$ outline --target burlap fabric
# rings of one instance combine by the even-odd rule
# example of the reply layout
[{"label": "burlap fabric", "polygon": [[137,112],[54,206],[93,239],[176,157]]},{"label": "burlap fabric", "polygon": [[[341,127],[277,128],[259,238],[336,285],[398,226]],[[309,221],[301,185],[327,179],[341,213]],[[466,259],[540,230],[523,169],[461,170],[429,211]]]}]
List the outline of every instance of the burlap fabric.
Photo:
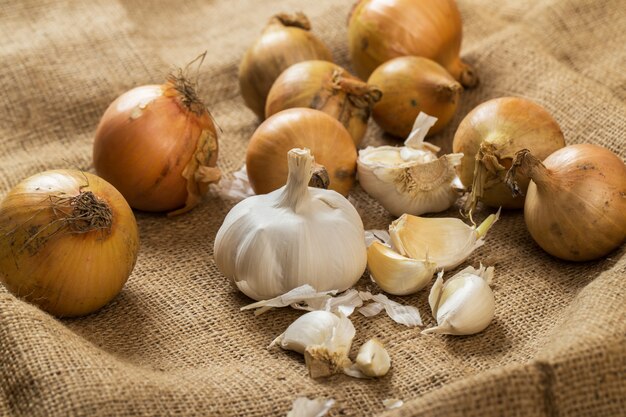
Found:
[{"label": "burlap fabric", "polygon": [[[380,380],[357,380],[341,375],[320,381],[308,378],[301,355],[265,348],[300,313],[289,309],[275,310],[258,317],[238,309],[251,301],[233,290],[212,261],[213,237],[233,203],[209,198],[202,206],[176,219],[137,212],[142,247],[135,270],[121,294],[101,311],[80,319],[58,320],[19,300],[0,287],[0,415],[202,415],[249,416],[284,415],[296,396],[335,398],[337,402],[330,415],[553,416],[622,416],[626,407],[626,259],[623,247],[601,261],[578,264],[557,261],[539,249],[528,235],[520,212],[507,212],[469,262],[495,264],[496,319],[485,332],[469,337],[424,336],[381,315],[372,319],[354,315],[357,332],[354,348],[375,335],[387,345],[393,361],[391,374]],[[69,1],[0,1],[0,197],[20,180],[41,170],[63,167],[91,170],[91,143],[100,115],[116,96],[135,85],[161,82],[172,65],[183,65],[205,50],[209,53],[199,76],[201,93],[222,129],[219,164],[227,174],[242,166],[247,141],[258,124],[238,93],[237,69],[240,58],[273,12],[302,10],[311,18],[315,32],[330,46],[337,62],[347,66],[346,21],[351,2],[279,0],[271,1]],[[626,105],[626,5],[624,1],[558,0],[517,1],[458,0],[465,24],[463,56],[478,69],[482,82],[478,88],[464,93],[455,120],[433,141],[448,151],[454,131],[463,116],[479,103],[495,96],[514,95],[530,98],[545,106],[558,120],[569,144],[587,142],[602,144],[625,157]],[[384,228],[393,219],[357,186],[352,192],[367,228]],[[434,324],[427,307],[427,290],[413,296],[391,298],[418,306],[427,325]],[[381,400],[398,397],[406,402],[401,409],[386,412]],[[383,142],[381,132],[372,125],[366,143]],[[359,286],[378,290],[364,278]]]}]

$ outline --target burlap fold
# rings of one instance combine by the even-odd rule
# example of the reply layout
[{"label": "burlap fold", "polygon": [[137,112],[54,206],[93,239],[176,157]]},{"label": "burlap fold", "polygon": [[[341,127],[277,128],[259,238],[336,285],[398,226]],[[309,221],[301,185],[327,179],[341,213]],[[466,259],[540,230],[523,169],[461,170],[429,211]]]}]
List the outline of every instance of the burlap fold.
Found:
[{"label": "burlap fold", "polygon": [[[58,320],[15,298],[0,286],[0,415],[56,416],[195,415],[252,416],[285,415],[296,395],[337,400],[329,415],[550,416],[622,416],[626,407],[626,261],[624,246],[601,261],[576,264],[558,261],[539,249],[526,231],[521,211],[505,212],[468,264],[495,264],[496,320],[482,333],[469,337],[424,336],[381,315],[373,318],[353,316],[357,333],[353,354],[366,339],[377,337],[385,343],[393,361],[391,373],[381,380],[357,380],[341,375],[318,381],[308,378],[302,356],[265,347],[302,312],[282,308],[257,317],[238,309],[252,301],[233,290],[212,261],[212,245],[217,230],[233,203],[210,197],[198,208],[177,218],[137,213],[142,244],[136,268],[121,294],[101,311],[80,319]],[[237,69],[240,58],[274,12],[303,10],[310,18],[315,32],[329,45],[337,62],[348,67],[346,21],[351,2],[279,0],[271,1],[62,1],[0,1],[0,197],[23,178],[48,168],[79,168],[92,171],[91,150],[94,132],[101,114],[115,97],[133,86],[162,82],[168,70],[208,51],[199,79],[201,94],[221,128],[219,165],[227,174],[242,166],[247,142],[258,122],[238,93]],[[458,0],[464,22],[463,57],[475,67],[482,81],[477,89],[465,91],[455,119],[432,141],[447,151],[459,121],[476,105],[490,98],[507,95],[525,96],[545,106],[560,123],[568,144],[587,142],[602,144],[625,158],[626,106],[626,9],[623,0],[538,0],[533,2],[478,0]],[[393,218],[357,186],[352,193],[367,228],[385,228]],[[427,327],[434,324],[427,305],[427,290],[412,296],[390,298],[419,307]],[[373,124],[363,145],[390,141]],[[406,401],[402,408],[386,412],[382,400],[395,397]],[[365,278],[358,285],[376,292],[376,286]]]}]

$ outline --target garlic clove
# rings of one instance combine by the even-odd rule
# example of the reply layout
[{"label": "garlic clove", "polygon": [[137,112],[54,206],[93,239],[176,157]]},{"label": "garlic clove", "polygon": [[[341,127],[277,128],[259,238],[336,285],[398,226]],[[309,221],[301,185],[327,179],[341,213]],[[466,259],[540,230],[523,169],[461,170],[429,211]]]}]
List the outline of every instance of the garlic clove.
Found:
[{"label": "garlic clove", "polygon": [[421,331],[424,334],[434,333],[456,335],[468,335],[477,333],[485,329],[492,322],[495,312],[495,302],[493,293],[490,287],[494,272],[493,267],[486,268],[481,265],[479,269],[468,267],[458,273],[442,285],[442,279],[440,275],[430,292],[429,301],[433,314],[437,321],[438,326]]},{"label": "garlic clove", "polygon": [[443,276],[444,272],[442,269],[437,275],[437,277],[430,291],[428,300],[433,316],[436,317],[437,309],[441,295],[442,290],[443,286]]},{"label": "garlic clove", "polygon": [[270,347],[277,344],[283,349],[290,350],[303,354],[307,346],[320,345],[332,337],[334,329],[339,325],[340,319],[337,315],[326,311],[313,311],[303,315],[294,321],[286,330],[286,331],[273,341]]},{"label": "garlic clove", "polygon": [[488,231],[499,218],[500,210],[495,214],[491,214],[480,226],[469,226],[459,219],[453,218],[426,218],[404,214],[390,225],[389,229],[393,247],[402,255],[415,259],[428,259],[436,264],[438,268],[446,270],[454,268],[466,260],[473,251],[484,244],[484,237]]},{"label": "garlic clove", "polygon": [[387,374],[391,365],[391,358],[381,342],[376,339],[371,339],[360,347],[355,363],[357,368],[365,375],[371,377],[381,377]]},{"label": "garlic clove", "polygon": [[348,357],[349,352],[356,332],[354,326],[349,318],[341,315],[338,322],[332,329],[331,333],[322,344],[307,346],[304,353],[306,366],[312,378],[326,377],[339,372],[343,372],[347,368],[351,367],[352,363]]},{"label": "garlic clove", "polygon": [[342,372],[344,368],[349,368],[352,364],[348,356],[356,331],[350,319],[342,314],[338,316],[328,311],[313,311],[305,314],[296,320],[279,336],[270,344],[270,348],[277,344],[283,349],[295,351],[305,356],[306,365],[311,377],[316,378],[329,376],[338,372]]},{"label": "garlic clove", "polygon": [[436,264],[427,260],[418,260],[405,257],[399,254],[392,249],[378,242],[373,242],[367,250],[368,258],[368,267],[374,281],[383,290],[388,293],[395,295],[404,295],[413,294],[428,284],[432,278],[436,268]]}]

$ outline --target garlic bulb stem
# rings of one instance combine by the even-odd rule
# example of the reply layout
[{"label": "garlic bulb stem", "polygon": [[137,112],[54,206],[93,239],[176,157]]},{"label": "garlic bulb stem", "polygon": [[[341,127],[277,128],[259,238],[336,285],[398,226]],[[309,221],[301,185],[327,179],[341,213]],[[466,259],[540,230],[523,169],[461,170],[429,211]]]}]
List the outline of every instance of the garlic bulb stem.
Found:
[{"label": "garlic bulb stem", "polygon": [[299,213],[301,209],[303,202],[309,198],[308,185],[311,178],[311,173],[312,159],[308,150],[302,149],[291,149],[288,154],[288,166],[289,170],[287,184],[277,204],[277,207],[291,208],[294,212]]}]

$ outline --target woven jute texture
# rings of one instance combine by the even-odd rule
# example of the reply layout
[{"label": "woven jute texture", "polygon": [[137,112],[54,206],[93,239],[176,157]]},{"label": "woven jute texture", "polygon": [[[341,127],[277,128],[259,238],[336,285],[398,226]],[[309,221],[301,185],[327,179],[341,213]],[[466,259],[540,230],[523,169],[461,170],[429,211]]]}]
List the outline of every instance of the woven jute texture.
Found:
[{"label": "woven jute texture", "polygon": [[[13,296],[0,286],[0,415],[56,416],[197,415],[250,416],[285,415],[296,395],[337,400],[329,415],[550,416],[622,416],[626,407],[626,261],[624,245],[603,260],[578,264],[558,261],[540,250],[527,233],[521,211],[505,212],[488,236],[487,241],[466,263],[495,265],[496,318],[484,332],[469,337],[424,336],[381,315],[371,318],[352,316],[357,332],[353,350],[373,336],[385,342],[393,362],[391,373],[379,380],[357,380],[340,374],[324,380],[309,379],[301,355],[265,347],[302,313],[291,309],[274,310],[258,317],[238,309],[252,301],[231,288],[212,261],[213,238],[233,202],[208,197],[201,206],[178,218],[136,212],[142,243],[136,268],[122,292],[102,310],[83,318],[58,320]],[[0,13],[0,198],[23,178],[46,169],[77,168],[93,172],[91,152],[95,129],[102,113],[115,97],[134,86],[161,82],[172,67],[184,65],[205,50],[209,51],[199,74],[200,93],[221,128],[219,165],[228,176],[243,164],[247,142],[259,122],[244,105],[238,90],[237,70],[240,59],[273,13],[303,11],[311,18],[314,32],[329,45],[337,62],[348,67],[346,23],[351,1],[299,0],[78,1],[1,0]],[[626,5],[623,0],[594,1],[586,0],[458,0],[464,23],[463,58],[474,65],[482,81],[478,88],[464,92],[455,120],[432,141],[447,151],[460,120],[477,104],[494,97],[513,95],[532,99],[547,108],[561,125],[568,144],[587,142],[602,144],[625,158],[626,106]],[[357,186],[351,193],[367,228],[385,228],[393,218]],[[390,298],[419,307],[427,327],[434,323],[427,306],[428,288],[413,296]],[[388,141],[372,123],[364,145]],[[404,407],[386,412],[382,402],[386,398],[404,399]],[[378,288],[364,277],[359,285],[378,293]]]}]

